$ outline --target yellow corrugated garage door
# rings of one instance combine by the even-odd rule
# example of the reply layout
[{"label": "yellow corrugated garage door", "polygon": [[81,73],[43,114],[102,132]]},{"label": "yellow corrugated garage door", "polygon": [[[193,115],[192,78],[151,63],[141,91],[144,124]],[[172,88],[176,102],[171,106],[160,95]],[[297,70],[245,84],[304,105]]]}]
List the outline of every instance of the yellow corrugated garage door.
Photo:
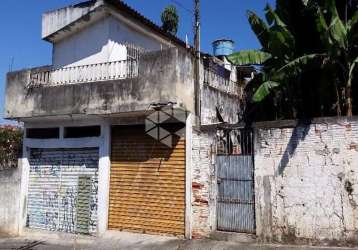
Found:
[{"label": "yellow corrugated garage door", "polygon": [[114,230],[122,230],[153,234],[184,235],[185,193],[185,138],[174,137],[174,141],[172,149],[154,139],[145,133],[144,126],[117,126],[112,128],[112,143],[111,166],[109,219],[109,229]]}]

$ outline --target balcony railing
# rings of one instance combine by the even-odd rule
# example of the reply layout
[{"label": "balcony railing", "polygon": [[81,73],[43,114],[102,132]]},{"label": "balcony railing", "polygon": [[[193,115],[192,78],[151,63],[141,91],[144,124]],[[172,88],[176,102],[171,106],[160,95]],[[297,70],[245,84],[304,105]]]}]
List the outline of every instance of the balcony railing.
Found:
[{"label": "balcony railing", "polygon": [[91,82],[105,81],[123,79],[137,77],[138,75],[138,61],[134,59],[130,59],[128,60],[118,61],[76,66],[68,67],[61,68],[52,70],[42,71],[31,73],[29,86],[33,87],[40,86],[52,86],[68,84],[73,84]]},{"label": "balcony railing", "polygon": [[227,94],[241,95],[242,91],[242,87],[240,86],[238,82],[232,81],[230,78],[230,74],[226,75],[216,71],[208,67],[204,67],[204,84],[210,85],[209,86],[224,92],[229,93]]}]

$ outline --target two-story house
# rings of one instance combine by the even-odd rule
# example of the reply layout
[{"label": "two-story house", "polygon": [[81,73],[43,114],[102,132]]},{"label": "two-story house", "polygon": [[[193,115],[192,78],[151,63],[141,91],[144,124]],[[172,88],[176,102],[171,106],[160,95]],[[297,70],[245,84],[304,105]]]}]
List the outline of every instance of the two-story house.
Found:
[{"label": "two-story house", "polygon": [[[215,124],[238,122],[241,93],[237,75],[238,69],[213,56],[203,54],[200,63],[199,92],[195,91],[194,65],[195,61],[192,51],[183,41],[164,31],[155,24],[119,0],[93,0],[45,13],[42,20],[42,38],[53,45],[52,65],[7,73],[5,117],[23,122],[25,131],[23,150],[19,222],[20,233],[24,230],[40,229],[72,233],[102,234],[109,230],[122,230],[146,233],[175,235],[189,238],[206,236],[216,229],[216,215],[214,147],[216,135]],[[201,112],[194,112],[198,103]]]}]

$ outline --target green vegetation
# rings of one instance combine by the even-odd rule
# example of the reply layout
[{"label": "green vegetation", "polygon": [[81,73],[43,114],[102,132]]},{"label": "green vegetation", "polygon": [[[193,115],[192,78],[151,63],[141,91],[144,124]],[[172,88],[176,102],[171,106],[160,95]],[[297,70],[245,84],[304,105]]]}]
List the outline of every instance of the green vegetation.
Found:
[{"label": "green vegetation", "polygon": [[0,129],[0,170],[15,167],[17,167],[18,159],[20,155],[22,147],[22,138],[23,132],[21,128],[12,126],[1,126]]},{"label": "green vegetation", "polygon": [[174,35],[176,35],[177,31],[178,31],[179,17],[177,13],[176,7],[172,5],[168,5],[161,14],[162,27],[165,31],[170,33]]},{"label": "green vegetation", "polygon": [[247,87],[247,93],[251,100],[247,107],[246,118],[256,120],[264,120],[296,118],[308,118],[320,116],[343,115],[351,116],[358,111],[358,101],[353,97],[358,95],[357,77],[358,61],[358,1],[348,1],[342,5],[342,0],[330,0],[277,0],[277,5],[275,10],[268,4],[265,9],[266,22],[252,12],[248,10],[248,20],[263,48],[259,51],[242,51],[230,55],[228,59],[238,65],[256,64],[262,66],[260,73]]}]

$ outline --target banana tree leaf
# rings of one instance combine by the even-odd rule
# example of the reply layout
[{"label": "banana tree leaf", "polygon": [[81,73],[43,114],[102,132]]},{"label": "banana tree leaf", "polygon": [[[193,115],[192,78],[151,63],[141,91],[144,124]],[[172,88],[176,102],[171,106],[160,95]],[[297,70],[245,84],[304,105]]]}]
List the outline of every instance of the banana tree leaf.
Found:
[{"label": "banana tree leaf", "polygon": [[271,7],[270,5],[267,5],[265,9],[266,18],[268,22],[272,26],[269,31],[270,38],[269,42],[268,51],[273,55],[283,59],[291,58],[293,56],[293,52],[295,47],[295,38],[288,29],[286,25],[280,18],[277,14]]},{"label": "banana tree leaf", "polygon": [[351,66],[350,65],[349,74],[349,83],[351,83],[354,77],[354,72],[356,67],[358,63],[358,56],[353,62]]},{"label": "banana tree leaf", "polygon": [[294,55],[294,42],[289,40],[291,39],[283,32],[282,28],[276,26],[271,28],[270,33],[270,39],[268,45],[268,52],[272,54],[275,58],[279,58],[280,59],[284,62],[288,59],[293,57]]},{"label": "banana tree leaf", "polygon": [[333,43],[330,37],[328,30],[328,25],[324,17],[322,10],[319,7],[316,14],[315,23],[316,21],[316,28],[319,34],[320,38],[326,49],[327,50],[331,50],[332,46],[333,48]]},{"label": "banana tree leaf", "polygon": [[247,51],[242,51],[234,53],[228,56],[227,59],[232,63],[236,65],[242,65],[263,64],[267,59],[271,58],[271,54],[258,50],[245,50]]},{"label": "banana tree leaf", "polygon": [[325,54],[309,54],[311,55],[306,55],[295,59],[285,65],[273,73],[269,80],[262,83],[255,93],[253,97],[253,102],[260,102],[264,99],[276,88],[282,85],[283,82],[287,82],[286,80],[290,77],[296,76],[302,73],[306,70],[308,66],[311,66],[317,62],[322,60],[328,56]]},{"label": "banana tree leaf", "polygon": [[268,42],[269,40],[269,28],[265,22],[253,12],[251,11],[247,11],[248,19],[249,22],[252,30],[253,30],[257,37],[260,42],[261,45],[266,52]]},{"label": "banana tree leaf", "polygon": [[280,84],[279,82],[271,81],[267,81],[263,83],[262,83],[258,89],[257,89],[252,98],[253,102],[260,102],[266,98],[272,91],[275,88],[279,86],[280,86]]},{"label": "banana tree leaf", "polygon": [[324,0],[323,3],[323,5],[326,11],[330,11],[328,12],[332,15],[332,19],[336,17],[337,16],[339,16],[338,10],[337,9],[336,0]]},{"label": "banana tree leaf", "polygon": [[265,10],[265,15],[267,20],[269,24],[270,25],[274,24],[274,23],[279,26],[286,26],[285,24],[276,13],[269,4],[267,4],[264,10]]},{"label": "banana tree leaf", "polygon": [[309,6],[308,5],[310,1],[311,0],[302,0],[302,2],[305,6]]},{"label": "banana tree leaf", "polygon": [[328,30],[331,38],[336,45],[337,46],[344,49],[348,47],[347,40],[347,30],[345,25],[341,19],[340,19],[338,11],[336,5],[336,0],[327,0],[323,3],[325,3],[325,7],[326,11],[328,11],[331,18]]},{"label": "banana tree leaf", "polygon": [[316,64],[323,61],[323,59],[328,57],[328,55],[326,54],[308,54],[310,55],[305,55],[297,58],[291,61],[276,71],[272,78],[273,79],[281,80],[286,78],[291,77],[297,76],[303,73],[308,67],[312,67],[316,66]]},{"label": "banana tree leaf", "polygon": [[338,16],[333,18],[329,27],[328,30],[333,41],[337,44],[339,48],[346,49],[348,45],[347,42],[347,31],[345,26]]}]

